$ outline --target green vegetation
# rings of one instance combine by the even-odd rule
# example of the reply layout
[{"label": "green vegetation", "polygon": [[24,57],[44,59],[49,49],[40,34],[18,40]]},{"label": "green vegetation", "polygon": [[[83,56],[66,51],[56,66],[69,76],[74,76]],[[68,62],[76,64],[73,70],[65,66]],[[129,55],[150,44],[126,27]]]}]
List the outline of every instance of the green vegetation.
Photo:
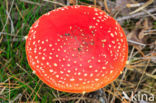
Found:
[{"label": "green vegetation", "polygon": [[[47,12],[61,6],[54,3],[46,2],[39,0],[32,0],[32,2],[25,2],[25,0],[0,0],[0,103],[8,103],[9,101],[13,103],[20,102],[48,103],[52,103],[55,101],[69,101],[66,103],[74,103],[80,99],[87,101],[90,103],[97,103],[93,100],[98,100],[96,96],[100,97],[101,92],[97,91],[92,93],[86,93],[84,99],[81,94],[76,94],[60,92],[53,89],[44,84],[41,80],[39,80],[37,76],[33,74],[31,69],[28,64],[26,57],[25,50],[25,37],[28,33],[30,27],[34,22],[36,20],[43,14]],[[115,101],[121,101],[122,97],[121,95],[123,91],[130,93],[129,91],[133,91],[135,92],[140,91],[148,94],[152,94],[156,95],[156,74],[155,67],[156,69],[155,60],[155,44],[152,42],[156,40],[155,36],[156,33],[156,32],[151,32],[155,34],[146,36],[146,37],[150,43],[144,42],[145,38],[137,42],[147,43],[147,46],[145,47],[138,45],[129,44],[129,55],[130,59],[129,63],[126,68],[127,72],[124,72],[125,76],[121,75],[117,80],[102,89],[104,97],[110,103],[113,97]],[[133,31],[135,28],[136,21],[140,21],[136,18],[135,21],[131,20],[132,21],[126,20],[123,24],[124,29],[128,31]],[[150,16],[147,18],[151,19],[148,22],[154,21],[149,29],[156,30],[156,23]],[[94,1],[88,0],[79,0],[83,3],[87,3],[93,5]],[[145,29],[141,25],[136,34],[143,29]]]}]

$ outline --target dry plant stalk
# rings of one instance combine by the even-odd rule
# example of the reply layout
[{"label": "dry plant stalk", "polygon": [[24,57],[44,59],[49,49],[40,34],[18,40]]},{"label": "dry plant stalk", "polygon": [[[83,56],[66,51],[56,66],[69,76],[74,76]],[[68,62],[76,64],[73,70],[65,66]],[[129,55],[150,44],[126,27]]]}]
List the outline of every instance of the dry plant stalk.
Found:
[{"label": "dry plant stalk", "polygon": [[154,0],[150,0],[148,1],[140,7],[134,11],[129,14],[132,14],[136,13],[142,10],[154,2]]}]

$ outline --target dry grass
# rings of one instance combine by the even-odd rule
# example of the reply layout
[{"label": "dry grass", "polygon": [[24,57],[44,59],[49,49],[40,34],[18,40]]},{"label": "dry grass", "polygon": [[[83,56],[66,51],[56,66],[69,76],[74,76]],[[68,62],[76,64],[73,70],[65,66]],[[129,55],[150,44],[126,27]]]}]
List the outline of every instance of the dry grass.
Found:
[{"label": "dry grass", "polygon": [[[62,103],[130,103],[130,98],[131,100],[134,94],[147,94],[149,98],[153,95],[155,96],[153,103],[156,103],[156,20],[156,2],[153,0],[127,0],[126,4],[122,4],[122,0],[1,0],[0,3],[0,103],[14,103],[18,102],[22,103],[26,102],[39,103],[41,102],[46,103],[55,103],[53,102]],[[126,32],[129,45],[129,58],[125,69],[118,79],[117,79],[112,83],[105,87],[97,91],[91,93],[83,94],[78,94],[68,93],[57,91],[49,87],[40,81],[32,72],[28,64],[26,58],[25,49],[25,39],[30,27],[33,23],[36,20],[43,14],[49,11],[62,6],[69,5],[76,5],[74,4],[85,5],[91,5],[98,8],[106,11],[112,16],[117,19]],[[123,95],[124,93],[128,94],[129,99],[123,99]],[[118,6],[119,1],[123,7]],[[127,14],[123,14],[124,11]],[[136,102],[140,103],[139,101]],[[125,6],[128,5],[128,7]]]}]

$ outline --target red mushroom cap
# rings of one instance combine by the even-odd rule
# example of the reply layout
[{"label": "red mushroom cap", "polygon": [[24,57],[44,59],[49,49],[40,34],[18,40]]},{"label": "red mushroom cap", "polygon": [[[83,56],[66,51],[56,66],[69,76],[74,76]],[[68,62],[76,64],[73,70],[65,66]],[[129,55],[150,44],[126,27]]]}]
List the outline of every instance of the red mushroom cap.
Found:
[{"label": "red mushroom cap", "polygon": [[84,6],[68,6],[53,10],[45,14],[38,19],[32,26],[29,32],[28,37],[26,43],[26,51],[28,62],[30,66],[39,78],[49,86],[58,90],[67,92],[80,93],[94,91],[105,86],[117,78],[120,74],[125,66],[128,54],[128,49],[126,37],[122,29],[118,23],[111,17],[101,10],[95,8]]}]

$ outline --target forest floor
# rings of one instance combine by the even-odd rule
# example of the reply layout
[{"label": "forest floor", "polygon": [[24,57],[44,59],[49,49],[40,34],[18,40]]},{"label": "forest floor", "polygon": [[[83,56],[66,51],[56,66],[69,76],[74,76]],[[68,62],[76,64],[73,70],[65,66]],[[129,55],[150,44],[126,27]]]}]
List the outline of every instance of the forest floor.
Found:
[{"label": "forest floor", "polygon": [[[156,1],[154,0],[0,0],[0,103],[21,103],[25,102],[32,103],[97,103],[156,103]],[[84,5],[89,6],[96,7],[103,10],[118,21],[123,28],[127,37],[129,49],[129,54],[128,61],[125,68],[123,72],[115,81],[103,88],[97,91],[89,93],[83,94],[85,95],[80,94],[61,92],[53,89],[49,87],[40,80],[37,76],[33,74],[31,69],[28,64],[26,57],[25,48],[25,39],[32,24],[42,15],[46,13],[51,10],[68,5]]]}]

